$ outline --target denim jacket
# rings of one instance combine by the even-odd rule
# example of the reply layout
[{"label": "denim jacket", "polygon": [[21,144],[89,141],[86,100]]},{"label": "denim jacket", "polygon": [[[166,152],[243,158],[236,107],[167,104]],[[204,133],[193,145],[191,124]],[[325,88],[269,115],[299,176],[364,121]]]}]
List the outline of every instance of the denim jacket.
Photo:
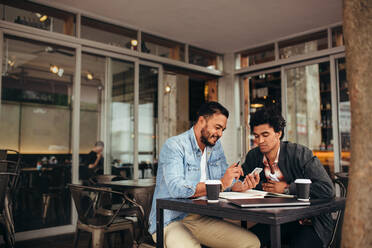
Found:
[{"label": "denim jacket", "polygon": [[[200,181],[201,174],[200,169],[200,165],[202,153],[197,143],[193,127],[191,129],[177,136],[172,137],[167,140],[163,146],[160,153],[156,182],[156,186],[152,203],[152,207],[149,218],[149,231],[152,235],[156,230],[156,199],[163,198],[188,198],[194,195],[197,185]],[[222,178],[228,166],[226,160],[221,143],[219,141],[212,147],[207,147],[207,164],[206,169],[207,179],[218,180]],[[188,214],[181,212],[168,210],[164,210],[164,227],[172,222],[183,219]]]}]

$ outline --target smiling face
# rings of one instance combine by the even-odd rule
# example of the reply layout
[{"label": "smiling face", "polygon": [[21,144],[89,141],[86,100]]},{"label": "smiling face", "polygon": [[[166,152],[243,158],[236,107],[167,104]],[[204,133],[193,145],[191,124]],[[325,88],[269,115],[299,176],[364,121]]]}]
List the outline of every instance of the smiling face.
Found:
[{"label": "smiling face", "polygon": [[211,116],[207,117],[203,117],[203,116],[199,117],[199,120],[202,127],[201,130],[201,137],[200,135],[201,142],[207,146],[214,146],[220,137],[222,136],[223,132],[226,128],[227,119],[225,115],[221,114],[214,114]]},{"label": "smiling face", "polygon": [[281,131],[277,132],[275,132],[273,128],[268,124],[263,124],[253,127],[254,143],[258,146],[259,146],[260,151],[265,154],[268,153],[279,146],[280,144],[280,138],[282,133]]}]

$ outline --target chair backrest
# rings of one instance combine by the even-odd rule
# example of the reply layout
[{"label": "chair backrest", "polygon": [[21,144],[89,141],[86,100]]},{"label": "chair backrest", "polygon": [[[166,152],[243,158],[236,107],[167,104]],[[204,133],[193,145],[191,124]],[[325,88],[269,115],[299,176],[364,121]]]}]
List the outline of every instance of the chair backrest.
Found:
[{"label": "chair backrest", "polygon": [[11,193],[13,193],[18,183],[20,171],[21,169],[21,157],[18,151],[10,149],[0,149],[0,166],[6,166],[7,168],[6,172],[14,173],[18,175],[19,176],[10,176],[9,181],[10,179],[9,184]]},{"label": "chair backrest", "polygon": [[[328,246],[329,248],[333,248],[340,247],[341,239],[342,228],[344,216],[344,210],[340,210],[336,212],[336,217],[334,221],[334,226],[331,239]],[[340,196],[342,197],[346,197],[347,193],[347,189],[341,180],[337,179],[334,179],[333,182],[340,187]]]},{"label": "chair backrest", "polygon": [[125,179],[117,175],[98,175],[95,177],[95,181],[97,181],[97,183],[104,183],[114,181],[121,180]]},{"label": "chair backrest", "polygon": [[[99,208],[100,198],[107,198],[103,196],[106,192],[102,192],[97,189],[93,187],[84,186],[76,185],[69,185],[70,191],[75,204],[76,209],[78,214],[78,218],[81,223],[91,225],[95,225],[104,226],[109,223],[109,218],[104,218],[97,213],[97,211]],[[99,223],[93,219],[95,218],[101,222]]]},{"label": "chair backrest", "polygon": [[[142,209],[138,204],[128,198],[124,193],[113,191],[108,188],[102,188],[78,185],[70,184],[69,186],[73,200],[74,200],[75,206],[78,213],[78,218],[81,223],[89,225],[103,227],[107,227],[111,225],[120,212],[124,207],[134,206],[138,208]],[[112,200],[113,196],[121,198],[120,207],[114,210],[112,208]]]},{"label": "chair backrest", "polygon": [[5,205],[5,198],[7,193],[9,189],[8,185],[9,181],[9,176],[12,174],[4,171],[3,171],[1,167],[0,168],[0,213],[2,213]]},{"label": "chair backrest", "polygon": [[4,160],[0,160],[0,172],[7,172],[11,174],[8,174],[7,185],[8,189],[8,193],[13,194],[18,182],[20,171],[20,166],[19,162]]}]

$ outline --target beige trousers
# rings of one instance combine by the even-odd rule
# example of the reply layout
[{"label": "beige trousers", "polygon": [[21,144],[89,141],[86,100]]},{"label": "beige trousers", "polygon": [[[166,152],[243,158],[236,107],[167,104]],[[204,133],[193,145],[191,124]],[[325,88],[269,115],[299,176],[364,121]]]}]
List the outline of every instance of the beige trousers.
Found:
[{"label": "beige trousers", "polygon": [[[223,220],[200,215],[190,214],[182,220],[170,223],[164,230],[164,247],[169,248],[200,248],[202,244],[212,248],[260,248],[260,241],[253,233],[229,222]],[[156,243],[156,232],[152,236]]]}]

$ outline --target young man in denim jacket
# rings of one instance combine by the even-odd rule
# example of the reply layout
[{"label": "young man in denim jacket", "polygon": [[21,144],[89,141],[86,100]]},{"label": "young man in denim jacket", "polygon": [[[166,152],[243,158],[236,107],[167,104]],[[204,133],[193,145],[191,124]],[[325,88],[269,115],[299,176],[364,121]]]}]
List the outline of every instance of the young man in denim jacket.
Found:
[{"label": "young man in denim jacket", "polygon": [[[156,185],[150,216],[150,226],[149,231],[156,242],[156,199],[163,198],[192,198],[206,195],[205,181],[208,179],[213,180],[221,180],[223,190],[230,188],[235,180],[244,174],[241,167],[234,164],[228,167],[222,146],[219,140],[225,129],[229,113],[222,105],[216,102],[210,102],[201,106],[198,112],[198,118],[196,124],[189,130],[177,136],[169,138],[165,143],[160,154]],[[198,215],[166,210],[164,214],[164,243],[167,248],[198,247],[202,244],[211,247],[219,247],[223,248],[234,247],[259,247],[260,243],[256,236],[250,232],[224,220]],[[244,190],[255,187],[259,181],[259,176],[248,175],[244,180],[244,189],[240,187],[239,190]]]}]

